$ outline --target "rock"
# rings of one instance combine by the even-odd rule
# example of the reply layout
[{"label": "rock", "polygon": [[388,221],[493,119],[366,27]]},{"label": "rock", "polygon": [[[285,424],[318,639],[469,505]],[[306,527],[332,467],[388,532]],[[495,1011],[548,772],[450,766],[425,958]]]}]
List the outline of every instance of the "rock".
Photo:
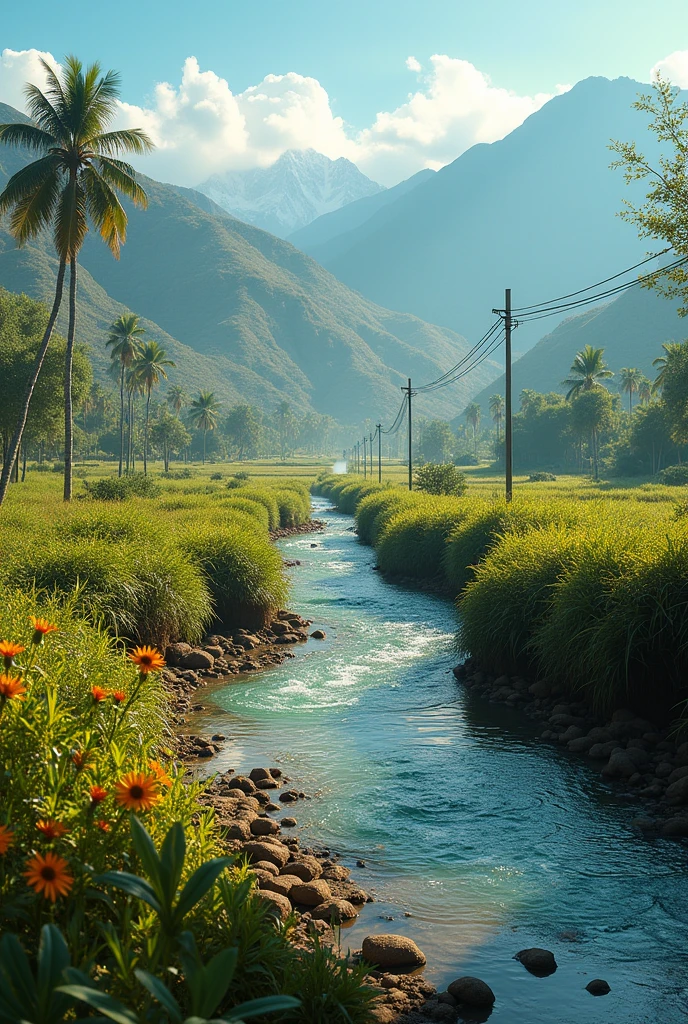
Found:
[{"label": "rock", "polygon": [[323,640],[327,637],[325,631],[319,629],[315,629],[310,635],[311,638],[318,640]]},{"label": "rock", "polygon": [[333,921],[336,924],[340,924],[344,921],[352,920],[358,916],[358,913],[352,904],[345,900],[334,899],[323,902],[312,911],[312,917],[317,920]]},{"label": "rock", "polygon": [[513,957],[520,961],[528,971],[534,974],[541,975],[548,975],[554,973],[557,968],[557,964],[554,955],[551,951],[536,947],[522,950]]},{"label": "rock", "polygon": [[260,889],[257,893],[258,897],[268,903],[281,920],[286,920],[292,912],[292,907],[288,898],[280,894],[266,890]]},{"label": "rock", "polygon": [[221,646],[215,645],[206,645],[203,649],[206,653],[210,655],[213,659],[217,659],[223,657],[224,652]]},{"label": "rock", "polygon": [[214,664],[214,657],[198,647],[181,656],[180,663],[183,668],[196,670],[203,669],[212,669]]},{"label": "rock", "polygon": [[333,897],[328,883],[321,879],[310,881],[310,882],[294,885],[291,891],[290,896],[294,902],[310,906],[318,906]]},{"label": "rock", "polygon": [[292,802],[297,801],[299,796],[298,791],[294,790],[288,790],[280,793],[278,799],[282,802]]},{"label": "rock", "polygon": [[578,740],[584,736],[583,730],[579,726],[571,725],[559,736],[559,743],[568,743],[571,741]]},{"label": "rock", "polygon": [[227,783],[229,789],[239,789],[247,795],[251,795],[256,792],[256,787],[252,780],[243,776],[236,776]]},{"label": "rock", "polygon": [[604,979],[595,979],[586,984],[586,990],[594,996],[602,996],[608,994],[611,990],[609,985]]},{"label": "rock", "polygon": [[350,870],[344,866],[334,864],[336,865],[329,865],[323,869],[322,877],[328,880],[338,880],[343,881],[348,879],[350,875]]},{"label": "rock", "polygon": [[164,655],[165,661],[168,666],[181,666],[183,657],[191,652],[192,648],[189,644],[181,642],[169,645],[165,650]]},{"label": "rock", "polygon": [[630,755],[631,751],[621,750],[616,750],[611,756],[608,763],[602,769],[602,773],[603,777],[613,779],[629,779],[637,773],[637,766],[634,759]]},{"label": "rock", "polygon": [[602,743],[596,743],[589,749],[588,754],[591,758],[598,760],[606,760],[609,758],[613,751],[617,749],[618,745],[613,739]]},{"label": "rock", "polygon": [[273,862],[267,861],[260,861],[253,864],[253,870],[262,870],[275,877],[280,873],[278,867]]},{"label": "rock", "polygon": [[458,1007],[458,1000],[448,992],[442,992],[437,995],[437,999],[438,1003],[450,1006],[451,1007]]},{"label": "rock", "polygon": [[247,821],[235,821],[226,828],[225,835],[226,839],[246,841],[250,839],[252,835],[250,825]]},{"label": "rock", "polygon": [[683,778],[688,777],[688,766],[679,767],[672,770],[668,776],[668,782],[670,785]]},{"label": "rock", "polygon": [[570,740],[567,744],[567,749],[574,753],[584,753],[589,751],[593,745],[593,741],[587,736],[583,736]]},{"label": "rock", "polygon": [[426,963],[426,958],[414,941],[405,936],[390,934],[378,934],[365,937],[362,946],[362,953],[365,960],[380,967],[410,967],[421,966]]},{"label": "rock", "polygon": [[[297,819],[293,817],[285,817],[280,820],[280,826],[283,828],[293,828],[297,826]],[[272,809],[277,809],[276,807]]]},{"label": "rock", "polygon": [[275,789],[279,787],[278,781],[270,777],[271,778],[267,778],[259,779],[255,784],[258,789],[264,790],[271,789]]},{"label": "rock", "polygon": [[301,880],[296,876],[279,874],[278,876],[269,875],[260,882],[260,888],[266,890],[278,893],[285,896],[290,896],[294,886],[301,884]]},{"label": "rock", "polygon": [[602,727],[593,727],[587,734],[593,743],[608,743],[612,738],[608,730]]},{"label": "rock", "polygon": [[624,723],[634,721],[637,717],[634,712],[627,709],[618,709],[612,714],[611,723]]},{"label": "rock", "polygon": [[551,691],[550,686],[544,681],[539,681],[532,684],[528,687],[528,692],[536,698],[544,698],[548,697]]},{"label": "rock", "polygon": [[448,993],[455,999],[458,1004],[473,1007],[491,1007],[495,1001],[495,996],[491,988],[482,980],[474,977],[466,976],[453,981],[448,987]]},{"label": "rock", "polygon": [[667,820],[661,828],[661,835],[668,838],[675,838],[688,837],[688,817],[681,817],[677,816]]},{"label": "rock", "polygon": [[251,863],[256,863],[259,861],[266,860],[276,864],[279,869],[288,862],[290,855],[289,850],[280,843],[273,843],[266,841],[250,841],[244,844],[244,851],[248,856]]},{"label": "rock", "polygon": [[250,829],[253,835],[258,836],[265,836],[275,834],[279,832],[279,823],[269,818],[256,817],[250,824]]},{"label": "rock", "polygon": [[672,805],[678,805],[688,803],[688,774],[669,785],[666,791],[665,797],[667,802]]},{"label": "rock", "polygon": [[309,882],[320,878],[322,874],[322,867],[316,858],[307,855],[294,862],[290,862],[283,868],[281,873],[288,873],[296,875],[304,882]]},{"label": "rock", "polygon": [[273,781],[271,772],[267,769],[258,767],[251,770],[248,777],[255,783],[261,780],[266,779]]}]

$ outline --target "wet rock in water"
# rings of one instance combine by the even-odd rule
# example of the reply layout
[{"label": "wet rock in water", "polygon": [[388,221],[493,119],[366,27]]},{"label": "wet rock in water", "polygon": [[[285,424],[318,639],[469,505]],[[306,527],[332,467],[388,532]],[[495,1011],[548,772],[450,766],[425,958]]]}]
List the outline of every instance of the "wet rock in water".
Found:
[{"label": "wet rock in water", "polygon": [[356,866],[360,868],[365,868],[367,863],[363,860],[359,859],[356,863]]},{"label": "wet rock in water", "polygon": [[279,869],[288,862],[290,855],[288,848],[280,843],[273,843],[266,841],[257,841],[252,841],[246,842],[243,849],[252,863],[256,863],[262,860],[266,860],[276,864]]},{"label": "wet rock in water", "polygon": [[227,783],[229,789],[240,789],[244,794],[253,795],[256,791],[256,787],[252,780],[243,776],[236,776]]},{"label": "wet rock in water", "polygon": [[278,781],[270,777],[270,778],[259,779],[255,784],[258,789],[263,790],[271,789],[275,789],[279,787]]},{"label": "wet rock in water", "polygon": [[[297,819],[293,817],[285,817],[280,820],[280,826],[283,828],[293,828],[297,826]],[[272,808],[276,810],[280,808],[274,807]]]},{"label": "wet rock in water", "polygon": [[609,985],[604,979],[595,979],[586,984],[586,990],[594,996],[602,996],[608,994],[611,990]]},{"label": "wet rock in water", "polygon": [[465,976],[451,983],[448,987],[448,992],[456,1001],[460,1005],[472,1007],[491,1007],[495,1001],[495,996],[490,986],[479,978]]},{"label": "wet rock in water", "polygon": [[321,879],[312,881],[293,886],[290,895],[292,900],[297,903],[316,907],[332,898],[332,894],[328,883]]},{"label": "wet rock in water", "polygon": [[426,958],[414,941],[405,936],[390,934],[378,934],[365,937],[362,946],[362,953],[365,960],[380,967],[410,967],[421,966],[426,963]]},{"label": "wet rock in water", "polygon": [[557,968],[557,964],[554,955],[551,951],[536,947],[522,950],[516,954],[514,958],[521,962],[526,969],[534,974],[545,976],[554,973]]},{"label": "wet rock in water", "polygon": [[298,800],[299,796],[298,791],[294,790],[288,790],[280,793],[278,799],[282,802],[294,802]]},{"label": "wet rock in water", "polygon": [[254,870],[262,870],[275,877],[279,874],[279,868],[273,862],[267,861],[259,861],[252,865]]},{"label": "wet rock in water", "polygon": [[266,779],[272,780],[272,775],[269,769],[257,767],[251,770],[248,777],[255,783],[261,780]]},{"label": "wet rock in water", "polygon": [[323,640],[327,637],[325,631],[319,629],[315,629],[310,635],[311,638],[319,640]]},{"label": "wet rock in water", "polygon": [[305,856],[300,857],[298,861],[288,863],[283,870],[284,873],[288,872],[298,876],[305,882],[309,882],[320,878],[322,874],[322,867],[315,857]]},{"label": "wet rock in water", "polygon": [[214,664],[214,657],[200,648],[194,648],[180,658],[180,663],[183,668],[195,670],[204,669],[212,669]]},{"label": "wet rock in water", "polygon": [[278,779],[282,777],[282,770],[278,767],[272,767],[268,770],[273,778]]},{"label": "wet rock in water", "polygon": [[258,836],[265,836],[275,834],[279,832],[279,824],[274,820],[267,818],[258,817],[251,821],[250,828],[253,835]]},{"label": "wet rock in water", "polygon": [[341,924],[342,922],[355,919],[359,914],[352,904],[345,900],[334,899],[328,900],[316,907],[312,912],[313,919],[320,920],[332,921],[336,924]]},{"label": "wet rock in water", "polygon": [[667,802],[672,805],[678,805],[688,803],[688,774],[678,779],[669,785],[666,791],[665,797]]},{"label": "wet rock in water", "polygon": [[257,894],[259,898],[267,902],[281,920],[286,920],[292,912],[292,906],[290,901],[287,897],[277,893],[262,889],[260,889]]}]

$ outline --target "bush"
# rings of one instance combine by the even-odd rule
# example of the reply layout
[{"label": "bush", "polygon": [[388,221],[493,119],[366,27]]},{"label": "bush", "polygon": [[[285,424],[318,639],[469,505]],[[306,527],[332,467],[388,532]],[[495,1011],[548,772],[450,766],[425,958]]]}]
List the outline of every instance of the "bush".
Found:
[{"label": "bush", "polygon": [[310,498],[297,490],[281,488],[272,490],[278,503],[280,522],[280,527],[293,527],[308,521],[310,517]]},{"label": "bush", "polygon": [[159,486],[149,477],[136,473],[128,476],[118,477],[108,477],[92,482],[85,480],[84,484],[90,498],[103,501],[121,501],[134,497],[155,498],[160,492]]},{"label": "bush", "polygon": [[683,486],[688,484],[688,464],[681,464],[668,467],[659,473],[657,479],[659,483],[671,486]]},{"label": "bush", "polygon": [[269,513],[267,508],[264,504],[252,499],[238,496],[227,498],[223,496],[219,503],[222,509],[242,511],[253,517],[258,524],[267,532],[269,528]]},{"label": "bush", "polygon": [[220,472],[214,472],[210,474],[210,480],[216,481],[217,480],[222,480],[224,475]]},{"label": "bush", "polygon": [[380,534],[377,546],[378,560],[382,570],[391,574],[418,579],[437,579],[443,582],[443,558],[447,539],[453,530],[465,519],[468,510],[465,504],[454,498],[423,496],[418,495],[414,504],[391,517]]},{"label": "bush", "polygon": [[263,505],[268,510],[268,526],[269,530],[276,530],[280,525],[280,514],[279,505],[276,496],[269,488],[247,487],[241,486],[240,492],[237,496],[255,501]]},{"label": "bush", "polygon": [[435,495],[445,495],[460,496],[464,494],[467,488],[465,475],[452,464],[436,464],[428,463],[417,470],[414,477],[414,487],[420,491]]},{"label": "bush", "polygon": [[192,470],[188,467],[178,470],[162,472],[161,477],[168,479],[174,479],[179,480],[192,478],[193,474]]},{"label": "bush", "polygon": [[540,472],[531,473],[528,478],[529,482],[553,482],[557,479],[556,475],[549,472],[539,471]]},{"label": "bush", "polygon": [[381,491],[374,492],[363,498],[359,503],[356,510],[356,521],[360,540],[367,544],[376,545],[383,530],[392,517],[406,508],[418,503],[415,495],[399,488],[389,487]]}]

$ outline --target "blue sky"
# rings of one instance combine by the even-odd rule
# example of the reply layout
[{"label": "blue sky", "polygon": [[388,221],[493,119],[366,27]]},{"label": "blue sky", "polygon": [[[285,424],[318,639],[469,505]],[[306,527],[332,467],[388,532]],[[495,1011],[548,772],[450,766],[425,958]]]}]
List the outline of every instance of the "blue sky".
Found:
[{"label": "blue sky", "polygon": [[[67,51],[122,71],[124,101],[150,110],[155,84],[164,80],[178,88],[183,64],[191,55],[197,58],[200,72],[214,72],[236,95],[262,82],[265,76],[292,73],[317,81],[325,92],[332,116],[342,118],[349,137],[374,125],[377,113],[397,111],[414,91],[433,90],[429,57],[435,53],[470,63],[495,86],[526,97],[554,94],[560,84],[572,84],[588,75],[628,76],[648,81],[650,67],[674,51],[688,51],[688,1],[666,0],[655,8],[637,0],[548,0],[489,0],[483,3],[452,0],[291,0],[242,0],[199,0],[195,3],[146,0],[119,10],[101,2],[77,0],[66,6],[39,0],[30,5],[5,3],[0,28],[0,49],[49,51],[58,61]],[[381,177],[399,177],[413,169],[411,155],[400,156],[396,173],[393,155],[371,157],[367,151],[359,158]],[[448,149],[471,141],[467,132],[446,146],[426,150],[426,165],[446,163]],[[244,150],[243,162],[269,162],[275,149],[274,140],[256,155],[251,147]],[[199,169],[178,163],[178,178],[190,181]],[[404,63],[412,54],[423,68],[415,75]],[[325,142],[335,156],[336,141]],[[4,84],[0,74],[0,100]]]}]

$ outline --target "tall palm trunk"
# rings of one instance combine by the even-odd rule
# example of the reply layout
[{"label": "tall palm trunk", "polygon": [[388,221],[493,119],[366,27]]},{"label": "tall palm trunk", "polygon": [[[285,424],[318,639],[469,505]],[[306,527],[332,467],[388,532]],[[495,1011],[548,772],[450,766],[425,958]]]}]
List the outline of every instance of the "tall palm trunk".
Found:
[{"label": "tall palm trunk", "polygon": [[10,441],[5,455],[2,472],[0,476],[0,506],[4,501],[12,472],[17,458],[29,410],[30,404],[37,381],[40,374],[62,300],[66,263],[64,259],[60,261],[57,278],[54,302],[39,351],[35,361],[31,377],[27,384],[23,399],[22,406],[13,435]]},{"label": "tall palm trunk", "polygon": [[70,501],[72,496],[73,427],[72,388],[73,366],[73,356],[76,316],[77,266],[76,256],[72,256],[70,267],[69,318],[65,365],[64,398],[65,416],[64,491],[63,495],[64,501]]},{"label": "tall palm trunk", "polygon": [[123,472],[124,450],[124,389],[125,367],[123,362],[121,366],[120,389],[120,447],[119,460],[118,475],[121,479]]},{"label": "tall palm trunk", "polygon": [[150,387],[148,390],[146,405],[146,412],[144,436],[144,451],[143,455],[144,461],[144,475],[147,475],[147,461],[148,443],[149,421],[149,413],[151,394]]},{"label": "tall palm trunk", "polygon": [[206,454],[206,431],[204,428],[203,433],[203,464],[205,464]]}]

